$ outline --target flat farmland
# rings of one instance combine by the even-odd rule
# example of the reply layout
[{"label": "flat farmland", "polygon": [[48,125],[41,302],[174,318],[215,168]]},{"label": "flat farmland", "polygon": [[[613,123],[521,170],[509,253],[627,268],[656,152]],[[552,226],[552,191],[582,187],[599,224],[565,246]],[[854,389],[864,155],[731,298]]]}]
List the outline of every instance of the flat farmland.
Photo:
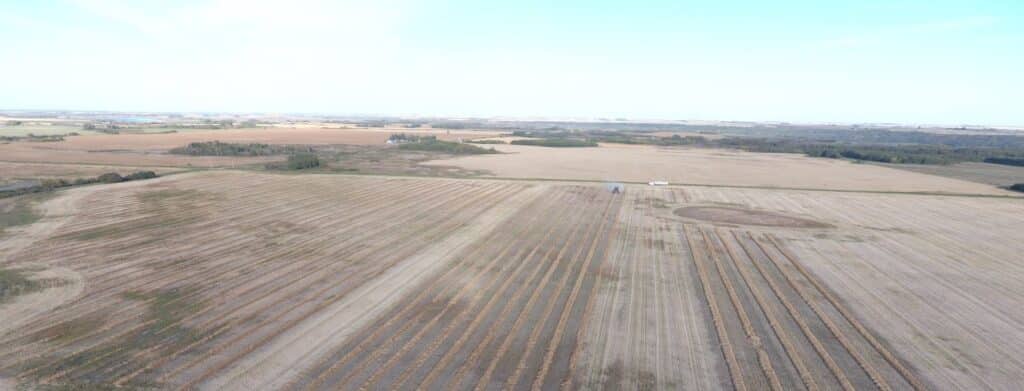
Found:
[{"label": "flat farmland", "polygon": [[595,148],[552,148],[517,145],[493,145],[501,154],[458,157],[432,161],[427,163],[489,172],[498,177],[519,178],[646,182],[654,180],[665,180],[675,184],[699,184],[706,185],[868,191],[920,192],[1002,195],[1016,194],[990,185],[867,164],[855,164],[844,160],[813,158],[794,154],[760,153],[723,149],[680,147],[661,147],[641,145],[602,144]]},{"label": "flat farmland", "polygon": [[[190,156],[167,154],[166,150],[128,149],[115,150],[108,148],[87,149],[70,147],[64,142],[16,142],[0,145],[0,161],[11,163],[68,164],[135,167],[140,166],[171,168],[198,167],[231,167],[258,164],[282,160],[281,157],[271,156],[249,157],[219,156]],[[100,136],[79,136],[83,137],[102,137]]]},{"label": "flat farmland", "polygon": [[65,190],[39,206],[46,215],[36,224],[15,230],[0,248],[0,268],[20,270],[51,285],[0,307],[0,317],[18,320],[0,329],[0,379],[12,384],[177,389],[480,389],[850,389],[1013,389],[1024,368],[1016,353],[1024,348],[1024,316],[1014,310],[1023,304],[1024,203],[1012,198],[832,192],[690,186],[656,187],[626,185],[625,194],[614,194],[600,184],[528,181],[329,175],[286,175],[207,170],[136,182]]},{"label": "flat farmland", "polygon": [[947,177],[1005,187],[1021,182],[1024,178],[1024,167],[974,162],[965,162],[949,165],[914,165],[880,164],[887,167],[917,172],[927,174]]},{"label": "flat farmland", "polygon": [[265,128],[212,130],[145,134],[134,133],[118,134],[95,134],[65,137],[65,141],[47,142],[17,142],[0,144],[0,161],[46,163],[75,163],[105,165],[117,165],[224,167],[263,163],[281,159],[277,157],[229,157],[207,156],[199,157],[166,154],[168,150],[195,142],[219,141],[237,143],[331,145],[339,144],[352,145],[383,145],[392,133],[432,135],[444,140],[455,140],[497,136],[498,132],[460,130],[450,131],[434,129],[378,128],[314,128],[302,127],[294,128],[270,127]]},{"label": "flat farmland", "polygon": [[[76,189],[77,205],[90,205],[71,214],[56,228],[42,234],[29,250],[6,255],[3,268],[26,264],[37,270],[70,269],[86,282],[84,291],[73,299],[58,304],[58,309],[36,316],[5,335],[0,343],[0,371],[51,384],[108,384],[142,386],[155,383],[174,388],[200,384],[297,327],[326,321],[315,316],[342,307],[345,321],[355,324],[387,301],[377,301],[352,310],[356,297],[397,295],[409,280],[431,269],[516,209],[517,203],[531,199],[539,187],[513,183],[486,185],[463,181],[373,180],[301,177],[215,173],[200,173],[107,187],[109,191],[84,193],[92,188]],[[303,347],[314,351],[318,346],[309,343]],[[19,314],[3,313],[6,320]]]},{"label": "flat farmland", "polygon": [[153,171],[159,175],[182,171],[182,168],[151,167],[143,166],[118,166],[96,165],[70,164],[24,163],[0,162],[0,182],[24,179],[71,179],[95,177],[105,173],[113,172],[128,174],[138,171]]},{"label": "flat farmland", "polygon": [[192,142],[215,141],[238,143],[293,144],[336,144],[359,145],[383,145],[392,133],[400,133],[435,136],[440,139],[451,140],[497,136],[498,132],[478,131],[447,131],[438,129],[376,128],[316,128],[302,127],[296,128],[270,127],[268,128],[231,129],[150,134],[124,134],[69,137],[59,146],[66,149],[81,150],[110,149],[121,150],[165,150],[181,146]]},{"label": "flat farmland", "polygon": [[[29,124],[25,125],[13,126],[0,125],[0,137],[25,137],[29,135],[43,136],[52,135],[63,135],[73,132],[77,132],[81,134],[95,134],[95,132],[86,131],[81,129],[81,127],[70,124],[66,125],[60,124],[52,124],[48,123],[44,125]],[[5,122],[10,120],[0,117],[0,122]]]},{"label": "flat farmland", "polygon": [[427,280],[382,318],[360,330],[349,343],[340,347],[292,385],[297,389],[357,389],[365,387],[392,389],[428,388],[432,389],[557,388],[567,380],[570,362],[587,305],[594,291],[596,279],[619,204],[618,198],[599,188],[566,186],[545,193],[544,197],[527,206],[501,229],[465,251],[443,273]]},{"label": "flat farmland", "polygon": [[[599,281],[600,286],[581,347],[576,381],[584,389],[737,389],[741,390],[850,389],[927,389],[919,375],[859,320],[843,302],[830,299],[830,291],[765,229],[765,224],[747,228],[712,220],[681,219],[673,216],[672,209],[697,203],[687,190],[640,189],[629,192],[620,217],[621,229]],[[771,230],[792,230],[804,234],[814,234],[817,229],[777,226]]]},{"label": "flat farmland", "polygon": [[[1024,260],[1019,256],[1024,250],[1024,205],[1018,200],[965,197],[828,193],[698,188],[688,188],[685,194],[690,203],[736,206],[813,218],[833,228],[811,230],[780,227],[745,227],[747,234],[718,223],[713,232],[719,236],[727,229],[733,231],[723,239],[709,235],[712,242],[738,240],[756,256],[774,260],[790,275],[808,280],[802,289],[842,310],[837,317],[859,321],[854,330],[873,330],[875,341],[868,344],[886,348],[926,385],[940,389],[1015,389],[1024,371],[1018,352],[1024,349],[1024,323],[1020,309],[1024,296]],[[741,258],[747,250],[733,248]],[[838,320],[839,331],[846,330]]]}]

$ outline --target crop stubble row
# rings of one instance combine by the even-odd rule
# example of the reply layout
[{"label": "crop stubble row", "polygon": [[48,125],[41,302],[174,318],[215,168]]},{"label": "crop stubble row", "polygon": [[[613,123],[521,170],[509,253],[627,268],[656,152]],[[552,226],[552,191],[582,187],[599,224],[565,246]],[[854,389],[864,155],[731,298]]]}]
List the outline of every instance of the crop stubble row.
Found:
[{"label": "crop stubble row", "polygon": [[866,326],[877,334],[879,342],[905,359],[908,369],[928,383],[963,389],[1013,389],[1024,370],[1024,364],[1016,353],[1024,348],[1024,315],[1017,310],[1024,295],[1024,263],[1019,262],[1024,242],[1024,205],[1019,200],[932,196],[802,192],[738,189],[689,188],[696,202],[730,203],[811,217],[837,226],[834,230],[809,234],[788,230],[771,231],[787,249]]},{"label": "crop stubble row", "polygon": [[[834,388],[923,389],[924,385],[884,346],[812,275],[772,237],[756,238],[751,233],[699,227],[687,227],[686,232],[692,247],[702,246],[705,251],[694,251],[694,259],[700,266],[706,300],[719,308],[712,311],[722,344],[736,388],[765,389],[805,389]],[[813,353],[798,346],[814,346]]]},{"label": "crop stubble row", "polygon": [[483,249],[473,248],[446,272],[415,290],[419,292],[376,323],[365,328],[345,346],[310,372],[308,379],[292,384],[297,389],[376,388],[416,387],[434,389],[469,388],[509,388],[518,389],[559,387],[566,383],[571,357],[575,351],[578,326],[593,290],[595,278],[618,204],[617,198],[595,188],[567,186],[523,209],[525,213],[508,223],[512,229],[503,229],[481,240],[492,245]]},{"label": "crop stubble row", "polygon": [[925,389],[915,373],[848,310],[840,300],[788,250],[783,240],[757,231],[683,223],[668,216],[670,211],[657,205],[666,202],[677,205],[696,198],[689,190],[643,190],[631,190],[619,221],[621,232],[611,254],[601,283],[606,285],[595,301],[593,325],[582,343],[585,370],[575,374],[581,385],[591,389],[685,388],[690,389]]},{"label": "crop stubble row", "polygon": [[[418,388],[533,389],[567,388],[808,389],[924,389],[916,370],[895,354],[849,307],[816,272],[801,262],[809,253],[806,244],[791,244],[780,234],[679,222],[661,205],[729,198],[719,190],[636,190],[616,196],[595,187],[559,185],[527,205],[488,236],[473,242],[437,275],[431,277],[286,386],[291,389]],[[87,200],[94,205],[62,227],[35,252],[16,256],[77,269],[90,283],[84,296],[0,339],[0,370],[47,382],[112,382],[118,385],[158,383],[183,388],[199,386],[408,257],[459,229],[493,205],[529,186],[515,183],[394,179],[313,179],[314,185],[298,190],[296,180],[249,174],[245,180],[250,192],[236,194],[238,184],[212,172],[200,178],[182,177],[183,184],[172,182]],[[147,303],[123,298],[126,292],[158,293],[180,288],[168,304],[202,303],[198,309],[167,325],[145,316]],[[43,336],[50,325],[84,319],[102,313],[101,325],[71,339]],[[760,198],[743,193],[741,202],[813,214],[822,205],[810,200]],[[833,210],[828,220],[885,224],[878,217]],[[141,331],[164,336],[156,343],[110,347]],[[197,330],[197,338],[178,343],[166,334],[178,329]],[[850,248],[813,254],[824,258],[866,249]],[[146,200],[146,192],[167,191],[167,199]],[[891,249],[910,252],[894,241],[882,242]],[[957,245],[917,239],[943,249]],[[1012,291],[1012,285],[997,284],[990,289]],[[997,313],[1011,326],[1020,320]],[[966,269],[950,259],[948,267]]]},{"label": "crop stubble row", "polygon": [[[84,244],[69,238],[53,240],[46,247],[51,257],[76,253],[76,258],[58,260],[81,267],[95,281],[85,295],[58,313],[58,319],[75,320],[92,313],[107,313],[103,326],[68,341],[33,341],[38,331],[58,321],[42,318],[14,336],[5,336],[2,364],[8,369],[26,364],[21,346],[47,345],[37,356],[75,360],[67,369],[38,364],[22,374],[58,382],[105,375],[105,379],[128,383],[141,375],[165,374],[162,379],[172,383],[179,381],[165,375],[193,365],[206,356],[195,353],[222,349],[226,337],[242,346],[257,346],[265,340],[247,334],[272,335],[303,316],[293,304],[306,302],[312,305],[339,299],[349,289],[468,221],[497,201],[522,189],[522,185],[480,186],[473,184],[408,181],[350,181],[349,186],[310,192],[276,185],[268,195],[258,183],[249,195],[232,194],[232,202],[218,204],[217,215],[222,225],[206,223],[178,227],[186,248],[196,249],[201,271],[156,267],[160,253],[158,244],[146,251],[132,251],[134,257],[149,256],[153,259],[135,261],[131,268],[115,265],[97,266],[96,257],[132,248],[121,243],[114,249],[97,244],[95,239]],[[118,349],[104,351],[103,355],[90,355],[92,348],[116,343],[123,336],[148,325],[139,321],[141,311],[118,297],[129,291],[159,291],[173,286],[194,288],[170,301],[200,300],[207,303],[206,308],[179,321],[180,325],[214,332],[183,349],[169,352],[157,345],[131,352],[131,357],[149,365],[128,367],[125,362],[105,361],[105,356],[117,356]],[[298,235],[263,251],[245,251],[258,243],[243,231],[230,226],[236,222],[248,221],[252,227],[267,223],[274,210],[253,208],[265,197],[296,197],[305,207],[278,218],[310,224],[313,235]],[[189,184],[214,192],[228,187],[214,178]],[[95,208],[96,214],[131,209],[132,200],[121,199],[111,209]],[[66,225],[70,232],[85,227],[78,224],[83,218]],[[283,322],[261,322],[278,314]],[[234,233],[239,241],[220,235],[226,231]],[[201,366],[221,367],[222,362],[205,363]],[[299,251],[303,246],[316,247],[318,251]],[[311,291],[318,281],[320,287],[337,288]],[[143,373],[140,369],[157,369],[156,374]],[[249,305],[245,313],[233,314]],[[141,239],[146,233],[131,233]],[[238,268],[252,268],[240,274]],[[194,231],[199,225],[210,228]],[[324,201],[309,204],[318,197]]]}]

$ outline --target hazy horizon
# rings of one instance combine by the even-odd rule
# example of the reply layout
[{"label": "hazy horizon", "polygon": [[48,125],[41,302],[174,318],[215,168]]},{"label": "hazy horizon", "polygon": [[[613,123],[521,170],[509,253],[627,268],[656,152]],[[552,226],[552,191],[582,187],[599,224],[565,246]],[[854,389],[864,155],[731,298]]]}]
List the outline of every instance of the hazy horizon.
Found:
[{"label": "hazy horizon", "polygon": [[775,2],[770,5],[739,2],[646,2],[642,3],[574,2],[553,5],[536,2],[475,3],[458,1],[302,2],[280,3],[225,0],[138,4],[123,1],[73,0],[0,4],[0,38],[6,43],[0,76],[4,88],[0,108],[12,110],[46,110],[265,113],[450,117],[585,118],[823,123],[879,123],[1018,127],[1024,125],[1024,113],[1017,108],[1024,83],[1024,6],[1010,2],[845,2],[825,6],[802,2]]},{"label": "hazy horizon", "polygon": [[630,123],[655,124],[659,123],[697,125],[704,123],[773,125],[784,124],[803,126],[856,126],[860,125],[871,126],[890,126],[906,128],[919,127],[948,128],[986,128],[1006,130],[1024,130],[1024,125],[999,125],[976,123],[923,123],[901,122],[877,122],[867,121],[857,122],[823,121],[751,120],[687,118],[573,117],[513,116],[450,116],[408,113],[384,114],[377,113],[281,112],[208,111],[108,110],[84,110],[59,108],[51,109],[12,109],[0,107],[0,117],[12,113],[40,114],[52,113],[105,114],[175,115],[192,115],[215,116],[219,115],[264,117],[268,118],[285,117],[375,119],[464,120],[543,122],[616,123]]}]

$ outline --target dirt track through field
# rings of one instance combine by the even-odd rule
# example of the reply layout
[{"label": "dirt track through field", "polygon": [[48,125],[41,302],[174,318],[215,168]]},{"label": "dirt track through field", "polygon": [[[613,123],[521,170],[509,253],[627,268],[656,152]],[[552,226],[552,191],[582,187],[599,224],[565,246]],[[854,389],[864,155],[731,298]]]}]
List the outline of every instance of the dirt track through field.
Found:
[{"label": "dirt track through field", "polygon": [[[481,243],[508,243],[485,250],[469,249],[459,268],[426,282],[413,292],[419,292],[376,323],[367,326],[353,341],[308,374],[310,380],[293,384],[297,388],[358,388],[364,386],[391,388],[415,387],[468,388],[502,385],[521,387],[561,385],[568,373],[568,363],[576,345],[575,333],[561,333],[556,330],[576,330],[572,325],[579,321],[593,288],[595,273],[615,210],[616,198],[597,188],[561,187],[527,207],[509,223],[518,229],[494,232]],[[542,228],[520,232],[532,226],[539,216],[562,216]],[[601,207],[603,213],[585,213],[590,205]]]},{"label": "dirt track through field", "polygon": [[429,278],[448,265],[452,257],[496,228],[525,204],[530,202],[544,191],[545,187],[541,185],[527,189],[505,200],[500,204],[463,226],[456,232],[407,259],[400,262],[374,281],[369,281],[347,298],[323,310],[307,321],[294,327],[288,334],[276,339],[272,345],[246,357],[244,361],[232,366],[231,370],[209,382],[208,386],[223,389],[281,388],[303,369],[313,365],[325,352],[334,348],[334,341],[346,341],[350,335],[406,294],[423,279]]},{"label": "dirt track through field", "polygon": [[599,290],[583,344],[580,365],[581,373],[577,373],[575,384],[588,389],[611,389],[661,386],[694,389],[711,389],[728,386],[729,382],[719,355],[707,308],[700,299],[700,283],[692,263],[687,260],[688,246],[680,240],[679,226],[659,221],[650,196],[657,194],[646,191],[636,194],[631,189],[619,217],[619,231],[598,281]]},{"label": "dirt track through field", "polygon": [[[85,369],[128,385],[155,369],[161,369],[160,378],[173,384],[177,373],[195,381],[197,370],[230,366],[236,346],[258,346],[297,324],[315,312],[422,249],[463,226],[494,205],[489,199],[506,199],[528,187],[514,184],[482,187],[471,183],[439,183],[402,180],[350,180],[344,188],[332,187],[336,178],[325,177],[300,191],[285,177],[251,177],[252,191],[229,203],[220,193],[232,187],[227,174],[204,174],[202,180],[186,180],[187,190],[174,183],[163,186],[158,182],[150,192],[128,191],[72,220],[48,240],[47,251],[24,255],[77,254],[75,258],[58,257],[59,264],[75,268],[90,282],[84,295],[76,301],[75,310],[64,311],[38,325],[28,324],[22,337],[6,340],[5,345],[21,343],[32,345],[39,332],[54,324],[74,325],[97,313],[110,315],[95,330],[50,348],[39,347],[37,356],[55,355],[66,360],[85,361],[85,365],[57,371],[55,366],[25,366],[23,361],[4,361],[51,382],[79,378]],[[199,311],[184,314],[171,325],[160,319],[146,320],[146,311],[135,300],[122,298],[129,292],[171,292],[182,287],[189,289],[160,304],[171,307],[200,301]],[[294,193],[301,207],[286,208],[281,215],[258,204],[272,202],[266,195]],[[163,341],[138,340],[137,346],[114,343],[124,339],[143,339],[138,333],[147,331],[158,335],[175,333]],[[391,186],[422,190],[406,193],[389,204],[380,204],[381,192],[392,193]],[[190,244],[188,251],[169,254],[161,248],[180,239]],[[96,262],[93,254],[107,254],[112,263]],[[119,357],[131,358],[149,364],[138,368],[137,363],[120,361]],[[263,236],[261,231],[281,225],[282,231]],[[89,239],[108,236],[113,247],[106,247],[103,242]],[[181,336],[182,329],[194,330],[198,337]],[[177,223],[176,235],[163,227]],[[358,203],[374,203],[375,207],[361,207]],[[361,219],[374,225],[353,224]],[[226,293],[235,300],[222,300]],[[385,231],[390,235],[374,237]]]}]

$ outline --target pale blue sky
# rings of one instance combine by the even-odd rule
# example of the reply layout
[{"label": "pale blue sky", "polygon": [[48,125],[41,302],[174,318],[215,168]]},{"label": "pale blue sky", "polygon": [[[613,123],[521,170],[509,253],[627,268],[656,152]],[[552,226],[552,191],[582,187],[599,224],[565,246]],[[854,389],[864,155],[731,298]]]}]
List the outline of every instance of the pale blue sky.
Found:
[{"label": "pale blue sky", "polygon": [[643,118],[1024,125],[1024,1],[504,1],[282,1],[234,0],[141,2],[101,0],[25,1],[0,1],[0,108],[168,111],[311,112],[349,114]]}]

